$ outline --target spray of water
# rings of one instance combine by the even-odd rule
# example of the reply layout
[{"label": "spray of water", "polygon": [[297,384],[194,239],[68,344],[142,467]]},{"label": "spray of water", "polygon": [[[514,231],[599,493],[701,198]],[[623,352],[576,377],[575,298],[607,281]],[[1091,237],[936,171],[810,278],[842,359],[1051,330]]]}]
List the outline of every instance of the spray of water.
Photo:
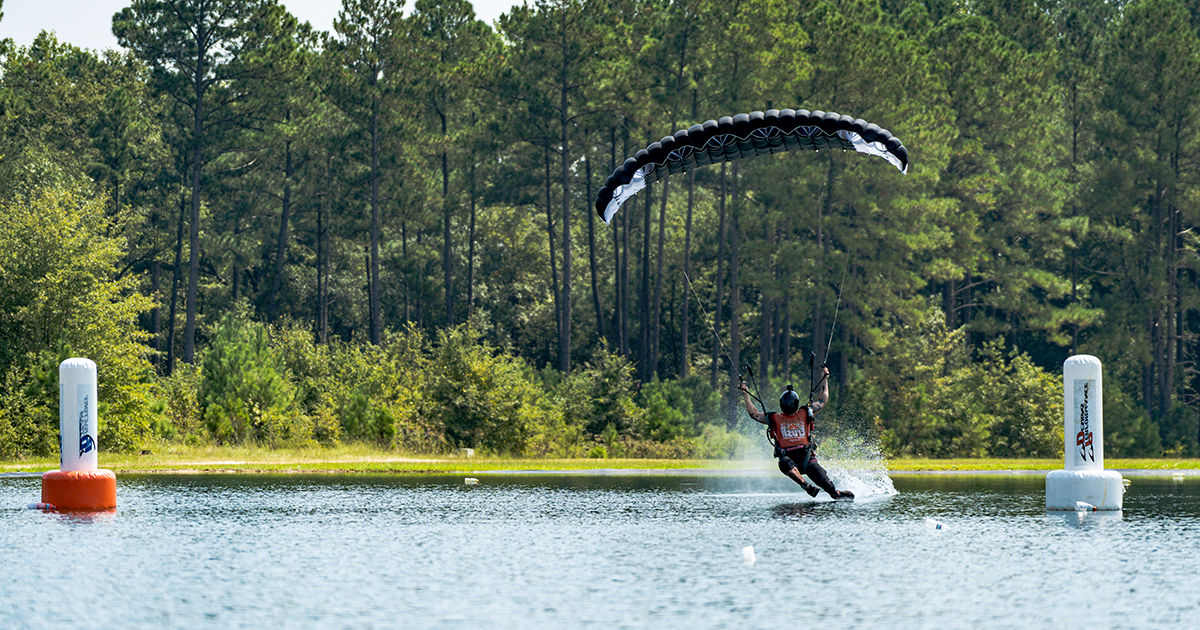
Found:
[{"label": "spray of water", "polygon": [[887,462],[882,450],[881,441],[873,425],[863,415],[846,408],[834,408],[830,406],[823,410],[819,417],[816,430],[817,452],[820,461],[837,487],[853,491],[858,498],[896,494],[895,487],[888,473]]}]

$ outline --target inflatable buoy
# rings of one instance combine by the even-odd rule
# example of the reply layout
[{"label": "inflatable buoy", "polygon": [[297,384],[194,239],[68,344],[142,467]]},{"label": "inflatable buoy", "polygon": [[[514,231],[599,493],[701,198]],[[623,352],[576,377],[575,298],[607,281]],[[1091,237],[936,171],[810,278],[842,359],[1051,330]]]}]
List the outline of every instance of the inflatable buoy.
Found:
[{"label": "inflatable buoy", "polygon": [[95,363],[85,358],[71,358],[61,363],[59,368],[60,384],[60,469],[42,474],[42,504],[49,505],[44,509],[71,510],[110,510],[116,508],[116,481],[114,472],[98,468],[97,370]]},{"label": "inflatable buoy", "polygon": [[98,469],[89,471],[50,471],[43,474],[41,502],[52,505],[58,510],[107,510],[116,508],[116,481],[115,474],[109,470]]},{"label": "inflatable buoy", "polygon": [[1104,469],[1103,396],[1102,367],[1098,358],[1088,355],[1074,355],[1063,362],[1064,416],[1064,469],[1049,472],[1046,477],[1046,510],[1051,511],[1089,510],[1079,508],[1080,503],[1089,506],[1091,511],[1122,511],[1124,490],[1122,475],[1117,471]]}]

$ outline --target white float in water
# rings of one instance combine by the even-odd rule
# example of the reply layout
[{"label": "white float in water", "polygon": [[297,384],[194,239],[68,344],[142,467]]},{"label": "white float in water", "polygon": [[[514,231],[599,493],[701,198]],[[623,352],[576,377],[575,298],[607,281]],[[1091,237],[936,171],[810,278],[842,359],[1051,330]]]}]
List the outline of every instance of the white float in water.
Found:
[{"label": "white float in water", "polygon": [[1063,363],[1064,396],[1064,470],[1051,471],[1046,478],[1046,510],[1074,511],[1080,502],[1088,504],[1095,510],[1122,510],[1124,489],[1120,472],[1104,469],[1103,442],[1103,392],[1101,363],[1095,356],[1077,355],[1069,358]]},{"label": "white float in water", "polygon": [[747,546],[742,549],[743,559],[746,564],[751,564],[755,563],[756,559],[754,548],[751,546]]},{"label": "white float in water", "polygon": [[925,518],[925,527],[936,530],[940,530],[944,529],[944,524],[937,520],[932,518]]}]

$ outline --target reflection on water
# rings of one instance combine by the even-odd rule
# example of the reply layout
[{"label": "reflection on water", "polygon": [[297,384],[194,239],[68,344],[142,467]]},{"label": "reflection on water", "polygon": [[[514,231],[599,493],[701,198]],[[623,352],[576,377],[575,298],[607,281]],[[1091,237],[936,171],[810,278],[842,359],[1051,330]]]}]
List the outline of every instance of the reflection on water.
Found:
[{"label": "reflection on water", "polygon": [[[860,495],[852,504],[810,498],[778,473],[535,475],[471,473],[480,483],[466,486],[462,476],[265,476],[241,475],[121,476],[116,514],[66,515],[20,509],[40,495],[37,479],[0,479],[0,555],[8,581],[0,593],[0,628],[105,628],[348,627],[461,628],[766,627],[780,622],[780,597],[806,625],[835,628],[1200,627],[1200,583],[1194,567],[1200,559],[1200,481],[1135,476],[1122,513],[1046,513],[1041,475],[849,477],[844,470],[838,482]],[[744,563],[742,548],[753,545],[757,562]],[[924,526],[927,517],[945,524],[939,531]]]}]

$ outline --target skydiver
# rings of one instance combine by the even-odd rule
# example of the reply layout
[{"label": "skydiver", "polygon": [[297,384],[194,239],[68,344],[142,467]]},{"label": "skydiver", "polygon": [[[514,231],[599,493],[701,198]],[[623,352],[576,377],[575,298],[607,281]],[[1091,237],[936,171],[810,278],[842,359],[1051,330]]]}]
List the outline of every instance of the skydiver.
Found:
[{"label": "skydiver", "polygon": [[[811,440],[815,415],[828,401],[828,368],[824,367],[818,398],[807,406],[801,406],[798,395],[789,384],[780,398],[781,412],[760,412],[752,402],[748,387],[745,382],[740,383],[746,409],[752,419],[768,426],[775,449],[779,470],[800,485],[810,496],[815,497],[818,492],[817,485],[836,500],[854,500],[852,492],[837,490],[816,458]],[[805,482],[804,477],[806,473],[817,486]]]}]

